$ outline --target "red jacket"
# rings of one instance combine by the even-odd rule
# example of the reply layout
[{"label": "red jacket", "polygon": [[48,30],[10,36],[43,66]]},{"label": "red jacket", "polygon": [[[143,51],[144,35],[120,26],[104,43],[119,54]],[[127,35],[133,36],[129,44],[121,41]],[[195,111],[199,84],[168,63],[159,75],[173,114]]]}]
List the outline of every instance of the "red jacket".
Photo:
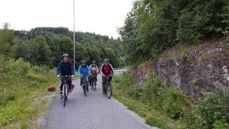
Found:
[{"label": "red jacket", "polygon": [[114,70],[113,69],[112,65],[110,64],[103,64],[101,67],[101,71],[103,76],[108,76],[113,75]]}]

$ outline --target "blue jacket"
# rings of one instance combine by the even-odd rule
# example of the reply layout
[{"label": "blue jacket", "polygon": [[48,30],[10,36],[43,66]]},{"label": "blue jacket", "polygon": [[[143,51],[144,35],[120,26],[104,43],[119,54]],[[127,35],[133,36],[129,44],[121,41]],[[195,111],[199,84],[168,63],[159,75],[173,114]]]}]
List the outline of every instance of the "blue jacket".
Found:
[{"label": "blue jacket", "polygon": [[89,76],[90,74],[90,68],[88,66],[84,66],[80,65],[78,69],[78,74],[80,75],[84,75]]},{"label": "blue jacket", "polygon": [[63,62],[62,60],[61,64],[60,62],[57,68],[57,74],[66,75],[74,75],[74,68],[71,62]]}]

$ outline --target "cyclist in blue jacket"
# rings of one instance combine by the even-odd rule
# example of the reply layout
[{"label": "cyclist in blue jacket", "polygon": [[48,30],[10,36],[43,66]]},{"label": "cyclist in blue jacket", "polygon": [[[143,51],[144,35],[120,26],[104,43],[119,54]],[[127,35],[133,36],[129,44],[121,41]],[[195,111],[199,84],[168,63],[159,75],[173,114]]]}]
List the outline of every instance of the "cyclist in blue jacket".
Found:
[{"label": "cyclist in blue jacket", "polygon": [[86,77],[88,83],[88,78],[90,74],[90,69],[86,62],[86,60],[82,60],[81,63],[81,64],[78,69],[78,73],[80,77],[80,85],[82,85],[82,80],[83,76],[87,76]]},{"label": "cyclist in blue jacket", "polygon": [[61,83],[60,87],[60,91],[61,99],[63,98],[62,91],[63,93],[62,89],[64,88],[62,88],[64,83],[64,78],[65,80],[64,76],[68,76],[68,81],[70,88],[70,89],[74,87],[70,87],[72,86],[72,78],[74,75],[74,67],[70,61],[69,60],[69,56],[66,52],[64,55],[63,53],[63,59],[59,64],[57,68],[57,76],[60,77]]}]

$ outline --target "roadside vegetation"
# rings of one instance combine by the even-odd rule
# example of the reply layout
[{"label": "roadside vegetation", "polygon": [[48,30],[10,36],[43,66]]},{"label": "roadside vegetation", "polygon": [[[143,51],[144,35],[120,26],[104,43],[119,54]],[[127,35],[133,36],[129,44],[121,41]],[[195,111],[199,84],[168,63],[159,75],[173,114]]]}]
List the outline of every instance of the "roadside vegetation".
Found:
[{"label": "roadside vegetation", "polygon": [[[39,97],[43,96],[48,95],[47,87],[52,86],[57,86],[58,79],[55,75],[52,70],[45,66],[33,66],[29,63],[24,61],[21,59],[16,60],[5,56],[0,55],[0,73],[1,71],[0,80],[0,128],[24,128],[24,129],[29,127],[31,123],[29,123],[31,119],[36,118],[39,113],[44,110],[44,102],[35,102],[35,100],[39,101]],[[43,100],[46,101],[48,100]]]},{"label": "roadside vegetation", "polygon": [[228,123],[229,119],[228,112],[228,107],[227,103],[229,96],[221,94],[210,94],[200,100],[196,102],[185,96],[182,92],[169,86],[163,87],[159,80],[153,77],[149,80],[141,87],[137,87],[134,81],[131,77],[126,74],[124,74],[117,77],[113,80],[114,95],[118,100],[126,105],[129,109],[134,111],[145,119],[145,122],[150,125],[158,127],[162,129],[225,129],[229,128],[229,124]]}]

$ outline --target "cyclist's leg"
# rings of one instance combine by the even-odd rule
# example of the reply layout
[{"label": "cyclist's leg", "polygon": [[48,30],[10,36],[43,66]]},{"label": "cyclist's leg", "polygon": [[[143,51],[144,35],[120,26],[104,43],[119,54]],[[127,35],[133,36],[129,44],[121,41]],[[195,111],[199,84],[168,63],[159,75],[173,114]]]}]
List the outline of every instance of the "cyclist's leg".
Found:
[{"label": "cyclist's leg", "polygon": [[105,89],[106,77],[104,76],[102,76],[102,85],[103,95],[105,93]]},{"label": "cyclist's leg", "polygon": [[69,91],[71,91],[73,87],[72,86],[72,77],[70,75],[68,78]]},{"label": "cyclist's leg", "polygon": [[93,78],[91,74],[89,77],[89,82],[91,86],[92,84],[92,80]]},{"label": "cyclist's leg", "polygon": [[60,88],[60,94],[62,98],[63,93],[62,95],[63,91],[63,87],[64,81],[64,77],[61,77],[60,79],[61,83]]},{"label": "cyclist's leg", "polygon": [[86,79],[87,85],[88,85],[90,80],[90,76],[87,76]]},{"label": "cyclist's leg", "polygon": [[86,79],[87,91],[89,91],[89,74],[88,76],[87,74]]},{"label": "cyclist's leg", "polygon": [[82,86],[82,81],[83,77],[80,77],[80,86]]},{"label": "cyclist's leg", "polygon": [[109,76],[109,83],[111,83],[113,77],[111,76]]},{"label": "cyclist's leg", "polygon": [[97,83],[97,72],[95,76],[95,80]]}]

